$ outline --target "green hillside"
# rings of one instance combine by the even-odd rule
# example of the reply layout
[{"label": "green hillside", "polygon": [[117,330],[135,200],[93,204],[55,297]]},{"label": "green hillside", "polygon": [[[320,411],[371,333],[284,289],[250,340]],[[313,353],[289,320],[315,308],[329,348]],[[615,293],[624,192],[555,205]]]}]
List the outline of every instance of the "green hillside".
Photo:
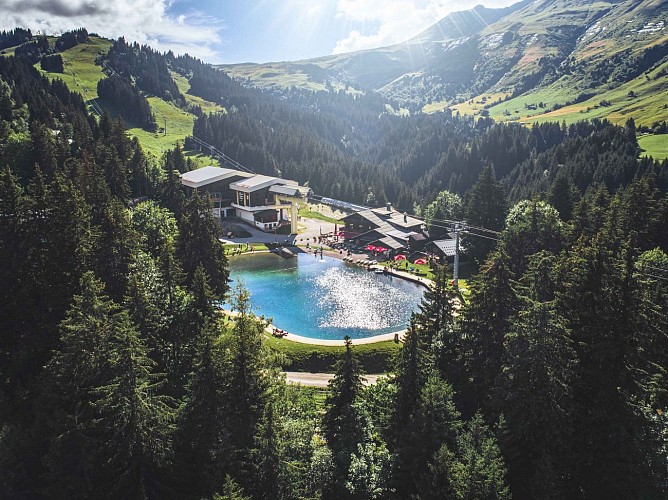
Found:
[{"label": "green hillside", "polygon": [[[79,44],[61,53],[64,65],[64,73],[50,73],[42,71],[43,73],[51,78],[61,78],[68,86],[72,90],[81,93],[90,105],[90,101],[97,98],[97,84],[105,75],[101,67],[95,64],[95,60],[100,54],[104,53],[109,49],[111,42],[106,39],[94,36],[89,37],[90,42],[85,44]],[[52,44],[55,40],[55,38],[49,40]],[[39,69],[39,63],[35,66]]]},{"label": "green hillside", "polygon": [[643,151],[643,155],[650,156],[656,159],[660,160],[668,158],[668,135],[663,134],[661,135],[646,135],[638,138],[638,142]]},{"label": "green hillside", "polygon": [[[116,109],[98,98],[97,83],[106,76],[102,67],[96,63],[96,59],[107,51],[111,45],[111,41],[97,36],[90,36],[88,43],[79,44],[60,53],[64,64],[64,73],[52,73],[41,70],[38,63],[35,68],[50,78],[61,78],[71,90],[78,92],[83,96],[92,112],[97,112],[103,109],[107,111],[113,116],[117,116]],[[183,143],[185,137],[192,135],[193,124],[196,116],[191,113],[157,97],[147,97],[159,128],[155,132],[146,130],[128,123],[128,134],[139,139],[145,151],[155,156],[160,156],[165,150],[173,148],[177,143]],[[187,78],[172,72],[172,76],[189,104],[200,106],[204,112],[224,112],[223,108],[215,104],[187,93],[189,86]],[[200,165],[216,164],[216,159],[193,151],[186,153]]]},{"label": "green hillside", "polygon": [[536,0],[518,3],[506,9],[485,9],[481,7],[448,16],[412,39],[392,46],[302,61],[222,66],[232,75],[255,86],[270,87],[334,88],[342,82],[366,91],[375,90],[413,112],[433,113],[448,109],[464,115],[489,116],[498,121],[516,121],[527,124],[556,120],[568,123],[591,118],[607,118],[616,123],[623,123],[632,116],[639,125],[649,126],[658,121],[668,120],[665,94],[668,89],[668,13],[662,0]]}]

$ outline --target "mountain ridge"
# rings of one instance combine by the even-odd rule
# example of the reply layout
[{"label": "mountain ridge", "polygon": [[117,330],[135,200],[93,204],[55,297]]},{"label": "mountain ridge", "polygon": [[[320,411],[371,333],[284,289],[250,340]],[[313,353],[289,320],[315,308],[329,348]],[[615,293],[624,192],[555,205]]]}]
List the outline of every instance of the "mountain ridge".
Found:
[{"label": "mountain ridge", "polygon": [[[609,0],[593,3],[580,0],[525,0],[504,9],[489,9],[479,6],[447,16],[408,41],[387,47],[300,61],[280,63],[224,65],[218,67],[245,84],[267,88],[305,87],[313,90],[340,89],[377,92],[414,112],[450,111],[492,117],[500,121],[517,120],[530,123],[547,119],[572,122],[591,117],[609,117],[617,123],[632,117],[646,125],[668,119],[668,110],[656,110],[656,96],[666,90],[666,65],[668,61],[668,4],[663,0]],[[637,95],[630,103],[609,91],[627,85],[626,95]],[[644,73],[659,82],[644,85]]]}]

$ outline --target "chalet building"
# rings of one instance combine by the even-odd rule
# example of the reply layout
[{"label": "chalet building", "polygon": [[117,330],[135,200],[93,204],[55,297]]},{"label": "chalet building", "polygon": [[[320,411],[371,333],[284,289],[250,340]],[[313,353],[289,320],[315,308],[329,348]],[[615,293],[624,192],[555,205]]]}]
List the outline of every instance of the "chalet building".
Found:
[{"label": "chalet building", "polygon": [[[428,243],[425,247],[427,251],[446,261],[450,262],[454,260],[456,249],[456,242],[454,233],[448,235],[449,238],[435,240]],[[460,251],[463,252],[463,248],[460,242]]]},{"label": "chalet building", "polygon": [[343,229],[344,237],[355,242],[360,245],[371,245],[387,249],[392,254],[408,248],[410,238],[423,234],[424,230],[423,221],[394,210],[389,203],[386,208],[377,208],[358,211],[343,218],[344,225]]},{"label": "chalet building", "polygon": [[283,225],[291,224],[291,233],[297,233],[297,212],[299,203],[304,203],[313,192],[307,187],[299,186],[297,182],[270,176],[260,175],[220,167],[208,166],[182,174],[181,181],[189,193],[195,191],[208,193],[213,203],[213,212],[216,217],[223,218],[235,216],[249,224],[264,231],[272,231]]}]

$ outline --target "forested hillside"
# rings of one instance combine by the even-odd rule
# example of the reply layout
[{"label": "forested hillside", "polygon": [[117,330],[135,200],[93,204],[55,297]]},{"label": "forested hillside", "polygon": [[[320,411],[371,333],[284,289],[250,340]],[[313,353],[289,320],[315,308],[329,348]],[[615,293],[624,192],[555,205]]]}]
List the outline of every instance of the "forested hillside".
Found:
[{"label": "forested hillside", "polygon": [[[638,159],[637,127],[631,119],[622,126],[614,126],[604,120],[594,119],[589,123],[563,124],[547,123],[530,128],[517,124],[501,125],[488,118],[460,117],[449,112],[407,116],[397,113],[398,106],[375,94],[358,94],[332,90],[316,92],[298,89],[271,91],[244,87],[221,72],[192,57],[157,53],[151,48],[118,40],[106,52],[85,64],[100,64],[85,71],[97,71],[97,99],[87,101],[93,106],[101,107],[129,122],[133,132],[153,154],[182,140],[186,150],[211,153],[187,137],[190,133],[257,172],[283,176],[307,183],[318,194],[366,205],[379,205],[389,201],[403,211],[426,206],[443,189],[464,196],[486,164],[492,165],[513,201],[548,191],[563,164],[582,195],[592,182],[603,182],[611,191],[653,168],[651,159]],[[665,169],[658,169],[658,185],[665,189]],[[66,73],[75,66],[66,49]],[[82,91],[76,76],[70,86],[70,90]],[[55,79],[64,75],[53,71],[47,75]],[[83,64],[77,67],[78,74],[84,71]]]},{"label": "forested hillside", "polygon": [[[212,217],[208,198],[184,198],[178,173],[194,168],[179,145],[157,158],[146,154],[138,139],[129,139],[122,120],[91,114],[83,97],[57,78],[40,74],[31,55],[0,57],[0,463],[0,498],[155,498],[404,499],[663,498],[667,497],[668,381],[668,164],[639,158],[635,123],[546,124],[529,128],[443,114],[397,117],[380,97],[288,91],[279,95],[246,88],[193,58],[158,54],[119,41],[107,63],[115,67],[109,92],[130,88],[139,95],[137,78],[153,62],[190,81],[190,93],[226,111],[207,114],[182,95],[196,119],[194,134],[257,170],[309,182],[318,193],[376,205],[388,200],[409,210],[415,202],[432,223],[452,215],[499,232],[498,241],[464,242],[481,266],[466,298],[452,285],[447,268],[435,268],[436,278],[411,323],[391,373],[374,386],[363,387],[354,347],[349,341],[323,403],[307,389],[287,385],[280,373],[283,360],[264,343],[264,320],[251,314],[252,297],[242,288],[231,289],[218,221]],[[182,103],[172,87],[156,76],[153,89]],[[233,319],[219,313],[221,303],[237,312]]]},{"label": "forested hillside", "polygon": [[595,2],[579,0],[524,0],[504,8],[487,8],[480,4],[469,10],[451,13],[411,39],[394,45],[300,61],[220,65],[245,85],[274,89],[297,87],[321,90],[353,89],[357,92],[377,92],[413,112],[433,112],[447,109],[471,116],[492,116],[498,121],[518,121],[526,124],[565,120],[568,124],[589,118],[606,118],[620,125],[630,118],[646,128],[668,119],[668,110],[663,99],[667,88],[668,48],[666,4],[661,0],[606,0]]}]

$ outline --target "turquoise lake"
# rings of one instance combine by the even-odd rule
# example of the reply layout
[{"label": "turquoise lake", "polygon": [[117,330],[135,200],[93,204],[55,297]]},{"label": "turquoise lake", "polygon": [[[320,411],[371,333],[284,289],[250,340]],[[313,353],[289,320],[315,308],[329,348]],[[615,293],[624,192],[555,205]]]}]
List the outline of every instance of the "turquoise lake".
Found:
[{"label": "turquoise lake", "polygon": [[272,318],[274,325],[291,333],[315,339],[341,339],[346,336],[356,339],[403,330],[407,327],[412,312],[417,310],[423,295],[424,287],[402,279],[366,271],[337,259],[302,253],[295,258],[283,258],[276,254],[263,254],[237,256],[230,260],[230,271],[233,288],[241,283],[250,291],[254,312]]}]

